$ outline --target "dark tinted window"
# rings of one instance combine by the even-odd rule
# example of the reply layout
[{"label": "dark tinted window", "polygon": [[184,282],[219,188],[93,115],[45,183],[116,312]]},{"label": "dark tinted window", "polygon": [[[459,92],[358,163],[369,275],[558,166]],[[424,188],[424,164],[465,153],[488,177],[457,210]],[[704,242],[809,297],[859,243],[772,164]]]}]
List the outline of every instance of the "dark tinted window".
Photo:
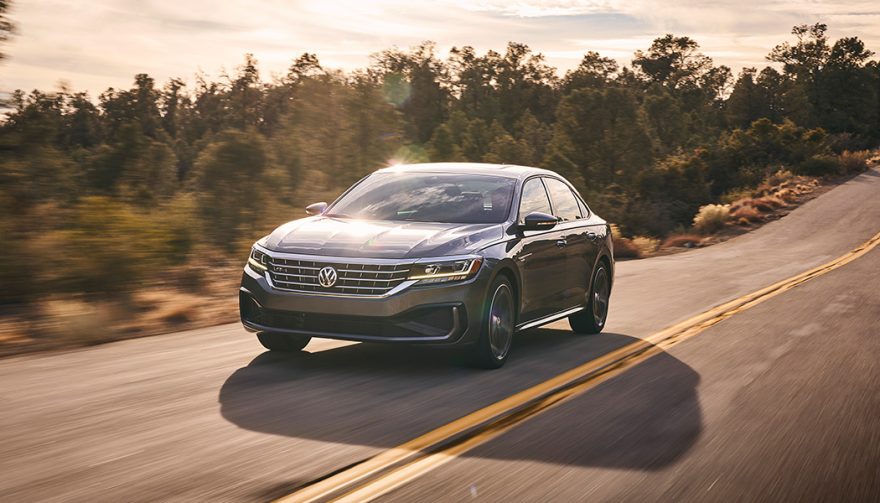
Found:
[{"label": "dark tinted window", "polygon": [[346,194],[329,209],[327,215],[372,220],[392,220],[453,223],[501,223],[507,219],[516,182],[512,178],[484,175],[441,173],[404,173],[384,172],[371,175]]},{"label": "dark tinted window", "polygon": [[529,213],[536,212],[542,212],[548,214],[552,214],[550,203],[545,189],[543,184],[539,178],[533,178],[526,181],[523,187],[519,213],[519,218],[521,222]]},{"label": "dark tinted window", "polygon": [[548,177],[545,181],[554,205],[555,215],[563,220],[573,220],[581,217],[581,215],[577,199],[569,187],[564,183],[559,180]]}]

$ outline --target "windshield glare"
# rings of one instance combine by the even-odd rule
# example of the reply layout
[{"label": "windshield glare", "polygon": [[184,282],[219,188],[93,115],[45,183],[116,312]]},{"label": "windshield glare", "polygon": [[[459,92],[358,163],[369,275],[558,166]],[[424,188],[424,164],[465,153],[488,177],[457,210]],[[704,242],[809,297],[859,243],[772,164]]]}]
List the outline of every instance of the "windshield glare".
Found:
[{"label": "windshield glare", "polygon": [[501,223],[507,219],[515,185],[514,179],[499,176],[450,173],[402,173],[384,172],[371,175],[353,188],[333,205],[325,215],[332,216],[372,220],[391,220],[451,223]]}]

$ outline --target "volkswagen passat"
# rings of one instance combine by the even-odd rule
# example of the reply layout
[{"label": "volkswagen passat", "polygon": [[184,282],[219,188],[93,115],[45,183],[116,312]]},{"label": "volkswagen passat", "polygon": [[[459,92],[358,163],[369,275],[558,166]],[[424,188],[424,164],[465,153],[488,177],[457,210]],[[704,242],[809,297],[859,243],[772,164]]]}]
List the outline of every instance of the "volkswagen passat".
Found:
[{"label": "volkswagen passat", "polygon": [[553,171],[521,166],[455,163],[401,165],[382,169],[360,180],[331,204],[317,203],[307,207],[308,217],[286,223],[254,244],[243,273],[240,291],[241,322],[271,351],[299,351],[314,337],[374,342],[464,345],[476,364],[497,369],[508,359],[515,332],[566,318],[576,333],[598,333],[606,323],[614,266],[609,224],[590,210],[571,184]]}]

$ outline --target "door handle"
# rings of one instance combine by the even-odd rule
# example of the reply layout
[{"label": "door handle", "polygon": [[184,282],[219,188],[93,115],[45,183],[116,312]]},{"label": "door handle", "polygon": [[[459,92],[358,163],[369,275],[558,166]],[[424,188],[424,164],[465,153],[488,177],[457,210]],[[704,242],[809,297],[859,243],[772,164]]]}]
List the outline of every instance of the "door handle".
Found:
[{"label": "door handle", "polygon": [[556,246],[560,248],[565,247],[567,244],[567,240],[565,239],[561,239],[556,241]]}]

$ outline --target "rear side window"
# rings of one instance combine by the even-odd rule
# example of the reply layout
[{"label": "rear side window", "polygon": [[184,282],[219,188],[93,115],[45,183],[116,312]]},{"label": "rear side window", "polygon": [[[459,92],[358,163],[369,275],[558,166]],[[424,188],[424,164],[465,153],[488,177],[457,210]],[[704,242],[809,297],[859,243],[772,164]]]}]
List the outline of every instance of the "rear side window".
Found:
[{"label": "rear side window", "polygon": [[533,178],[526,181],[523,187],[519,212],[519,218],[521,222],[527,214],[534,212],[542,212],[548,214],[552,214],[552,210],[550,204],[544,185],[539,178]]},{"label": "rear side window", "polygon": [[584,203],[579,198],[578,201],[581,213],[582,214],[584,218],[586,218],[590,215],[590,211],[589,210]]},{"label": "rear side window", "polygon": [[554,204],[555,216],[565,221],[574,220],[582,217],[577,198],[566,184],[559,180],[552,178],[547,178],[546,183]]}]

